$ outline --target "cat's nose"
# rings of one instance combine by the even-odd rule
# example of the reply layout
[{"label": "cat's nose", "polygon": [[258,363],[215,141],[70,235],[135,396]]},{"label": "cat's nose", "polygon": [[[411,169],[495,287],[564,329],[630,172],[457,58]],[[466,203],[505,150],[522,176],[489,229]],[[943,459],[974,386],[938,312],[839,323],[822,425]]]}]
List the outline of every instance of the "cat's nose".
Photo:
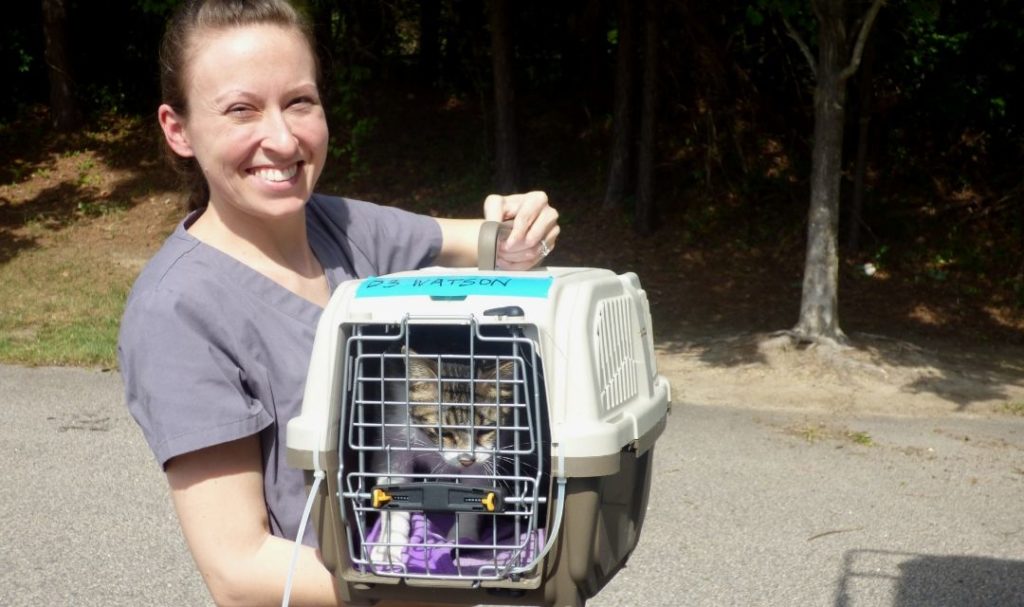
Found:
[{"label": "cat's nose", "polygon": [[470,453],[463,453],[459,455],[458,460],[464,467],[469,467],[476,463],[476,457]]}]

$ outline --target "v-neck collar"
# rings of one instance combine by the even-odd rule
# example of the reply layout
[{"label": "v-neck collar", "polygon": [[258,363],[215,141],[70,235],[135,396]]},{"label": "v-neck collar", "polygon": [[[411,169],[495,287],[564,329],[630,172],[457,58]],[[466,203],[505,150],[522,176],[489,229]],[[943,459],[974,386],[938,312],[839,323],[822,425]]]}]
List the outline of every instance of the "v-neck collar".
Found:
[{"label": "v-neck collar", "polygon": [[[249,295],[280,312],[314,326],[318,321],[323,310],[321,306],[298,295],[245,263],[217,248],[195,237],[187,229],[198,216],[199,211],[193,211],[177,226],[174,236],[192,244],[191,248],[213,264],[220,273],[244,289]],[[320,264],[331,294],[336,287],[328,269],[329,255],[326,251],[320,251],[311,239],[308,244],[312,252]]]}]

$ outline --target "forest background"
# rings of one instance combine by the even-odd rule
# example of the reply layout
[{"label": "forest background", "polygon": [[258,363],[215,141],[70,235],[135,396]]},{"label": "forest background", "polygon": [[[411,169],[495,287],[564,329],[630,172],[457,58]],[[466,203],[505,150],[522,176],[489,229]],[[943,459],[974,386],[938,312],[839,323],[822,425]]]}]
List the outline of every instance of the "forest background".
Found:
[{"label": "forest background", "polygon": [[[1018,351],[1024,343],[1024,140],[1020,71],[1024,48],[1024,6],[1012,0],[849,0],[710,2],[695,0],[575,0],[567,2],[442,0],[308,0],[301,4],[317,23],[332,144],[320,190],[446,216],[476,216],[487,192],[545,189],[560,212],[564,231],[552,264],[597,266],[638,273],[651,298],[657,332],[671,352],[731,364],[765,359],[764,338],[784,335],[787,351],[823,344],[847,344],[873,364],[901,353],[992,356],[984,367],[1020,383],[1024,370]],[[113,366],[118,320],[132,279],[181,216],[182,187],[164,161],[155,116],[158,94],[157,49],[164,22],[177,0],[43,0],[11,4],[0,27],[0,347],[0,363]],[[821,131],[815,123],[828,60],[844,72],[832,87],[843,95],[826,106],[841,109],[834,192],[824,192],[832,214],[823,224],[834,255],[809,262],[808,235],[823,227],[811,209]],[[833,274],[834,330],[800,331],[808,298],[807,273]],[[1008,407],[1024,412],[1024,402],[1005,398]]]}]

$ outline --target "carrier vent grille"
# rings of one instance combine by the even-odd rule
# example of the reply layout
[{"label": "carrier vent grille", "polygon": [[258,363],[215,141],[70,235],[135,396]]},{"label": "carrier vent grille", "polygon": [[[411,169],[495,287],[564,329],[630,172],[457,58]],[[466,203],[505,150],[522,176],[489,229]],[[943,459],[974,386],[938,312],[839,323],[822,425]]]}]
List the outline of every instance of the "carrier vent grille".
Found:
[{"label": "carrier vent grille", "polygon": [[614,409],[636,396],[638,391],[632,335],[632,309],[631,300],[625,296],[602,301],[597,311],[596,332],[595,339],[601,403],[605,411]]}]

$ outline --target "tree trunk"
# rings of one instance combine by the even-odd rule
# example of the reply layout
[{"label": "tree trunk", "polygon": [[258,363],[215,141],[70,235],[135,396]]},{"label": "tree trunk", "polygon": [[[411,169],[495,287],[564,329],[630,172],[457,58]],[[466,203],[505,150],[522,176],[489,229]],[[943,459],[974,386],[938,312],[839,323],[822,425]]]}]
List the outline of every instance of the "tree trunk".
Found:
[{"label": "tree trunk", "polygon": [[845,343],[845,336],[839,326],[837,301],[839,260],[837,246],[845,93],[845,80],[842,76],[847,56],[847,44],[844,20],[844,0],[820,0],[815,3],[819,20],[818,39],[819,51],[816,70],[816,85],[814,95],[814,124],[807,246],[799,322],[793,332],[807,338],[825,338]]},{"label": "tree trunk", "polygon": [[860,247],[860,237],[864,199],[864,184],[866,175],[871,115],[871,108],[873,97],[873,67],[875,55],[874,46],[869,44],[866,49],[863,68],[860,77],[860,90],[858,110],[858,134],[852,198],[848,218],[849,223],[847,227],[847,247],[850,254],[856,253]]},{"label": "tree trunk", "polygon": [[495,142],[496,174],[496,184],[500,193],[509,193],[519,189],[519,173],[515,116],[515,99],[512,72],[512,47],[508,23],[509,15],[507,0],[491,0],[489,4],[490,11],[489,18],[490,23],[496,123]]},{"label": "tree trunk", "polygon": [[620,208],[630,179],[629,167],[634,143],[633,118],[633,111],[635,51],[634,47],[635,27],[635,3],[630,0],[618,0],[618,38],[616,54],[616,69],[613,108],[612,145],[611,143],[608,179],[602,209],[609,210]]},{"label": "tree trunk", "polygon": [[[335,58],[338,51],[335,44],[336,38],[336,33],[333,26],[336,9],[333,2],[322,1],[310,3],[316,40],[318,46],[316,50],[324,73],[333,73],[336,67]],[[329,94],[328,90],[323,93]]]},{"label": "tree trunk", "polygon": [[565,37],[563,56],[571,59],[565,63],[566,69],[577,74],[581,92],[579,101],[585,108],[603,98],[606,92],[607,78],[606,67],[608,22],[603,0],[584,0],[578,11],[572,11],[573,17],[570,17],[570,26],[567,30],[571,37]]},{"label": "tree trunk", "polygon": [[423,0],[420,4],[419,73],[420,78],[426,83],[432,85],[437,79],[440,57],[440,40],[439,33],[441,5],[439,0]]},{"label": "tree trunk", "polygon": [[640,135],[639,150],[637,200],[636,207],[635,228],[640,235],[648,235],[653,232],[655,219],[654,188],[655,139],[657,98],[658,32],[657,28],[659,0],[645,0],[645,29],[644,62]]},{"label": "tree trunk", "polygon": [[49,74],[51,119],[55,128],[62,131],[74,129],[81,123],[81,113],[75,99],[66,48],[66,15],[64,0],[42,0],[43,30],[45,41],[45,56]]}]

